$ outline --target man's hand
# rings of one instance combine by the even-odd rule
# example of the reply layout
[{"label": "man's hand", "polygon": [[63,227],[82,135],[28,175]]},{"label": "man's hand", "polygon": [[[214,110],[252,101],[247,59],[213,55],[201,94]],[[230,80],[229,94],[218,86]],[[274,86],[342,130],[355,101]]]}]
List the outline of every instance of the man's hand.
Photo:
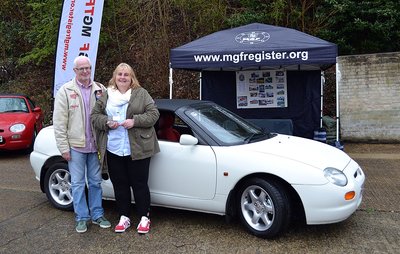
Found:
[{"label": "man's hand", "polygon": [[65,160],[70,161],[71,159],[71,157],[70,152],[66,152],[61,154],[63,155],[62,156]]}]

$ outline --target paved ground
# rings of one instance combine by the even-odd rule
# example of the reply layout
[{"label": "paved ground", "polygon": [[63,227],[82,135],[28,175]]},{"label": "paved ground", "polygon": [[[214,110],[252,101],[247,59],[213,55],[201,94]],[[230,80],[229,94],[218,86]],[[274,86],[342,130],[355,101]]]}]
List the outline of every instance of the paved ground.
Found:
[{"label": "paved ground", "polygon": [[360,209],[370,211],[383,211],[400,213],[400,144],[368,144],[350,143],[345,145],[344,151],[347,153],[360,164],[368,165],[367,176],[364,199]]},{"label": "paved ground", "polygon": [[364,159],[366,158],[387,159],[393,159],[400,160],[400,144],[376,144],[354,143],[346,143],[344,146],[344,151],[353,156],[351,157]]},{"label": "paved ground", "polygon": [[[346,221],[330,225],[293,227],[285,234],[277,239],[269,240],[260,239],[247,233],[239,223],[226,224],[220,216],[153,207],[152,219],[153,225],[151,232],[145,236],[140,236],[131,230],[123,234],[116,234],[110,230],[91,226],[86,234],[78,234],[74,231],[73,213],[54,209],[47,200],[45,194],[41,193],[30,166],[28,156],[24,155],[0,155],[0,224],[0,253],[120,253],[282,253],[400,253],[400,144],[345,144],[345,151],[360,164],[367,176],[363,201],[359,209]],[[114,225],[118,222],[114,202],[104,202],[105,213]]]}]

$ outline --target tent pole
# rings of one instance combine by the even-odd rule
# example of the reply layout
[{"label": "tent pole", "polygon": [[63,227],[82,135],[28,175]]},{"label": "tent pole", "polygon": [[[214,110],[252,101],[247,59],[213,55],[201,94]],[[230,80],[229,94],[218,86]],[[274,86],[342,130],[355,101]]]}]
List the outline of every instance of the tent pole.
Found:
[{"label": "tent pole", "polygon": [[325,82],[324,71],[321,70],[321,97],[320,114],[320,128],[322,128],[323,124],[323,106],[324,90]]},{"label": "tent pole", "polygon": [[173,72],[171,67],[171,63],[170,65],[169,72],[169,85],[170,89],[169,94],[169,99],[172,99],[172,94],[173,78],[172,79]]},{"label": "tent pole", "polygon": [[199,99],[202,100],[202,71],[200,71],[199,76],[199,90],[200,88],[199,95]]},{"label": "tent pole", "polygon": [[340,122],[339,101],[339,82],[341,78],[341,75],[338,64],[337,63],[337,57],[336,60],[336,65],[335,63],[336,71],[336,141],[339,142],[339,130]]}]

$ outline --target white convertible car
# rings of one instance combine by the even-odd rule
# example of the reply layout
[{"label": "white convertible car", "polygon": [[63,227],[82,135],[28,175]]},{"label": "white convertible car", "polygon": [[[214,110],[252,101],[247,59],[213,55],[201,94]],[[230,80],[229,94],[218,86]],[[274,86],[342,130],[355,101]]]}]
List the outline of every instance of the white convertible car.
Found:
[{"label": "white convertible car", "polygon": [[[362,195],[365,176],[360,166],[345,153],[337,148],[312,140],[267,132],[230,112],[226,109],[212,102],[191,100],[155,100],[161,115],[155,127],[158,133],[161,152],[154,156],[151,161],[149,181],[152,205],[223,215],[229,218],[238,217],[245,227],[254,235],[265,238],[271,238],[285,231],[293,220],[302,220],[307,224],[325,224],[343,221],[354,213],[362,201]],[[56,146],[52,126],[45,128],[38,134],[30,160],[41,189],[56,208],[66,210],[72,210],[72,201],[70,177],[67,164],[60,155]],[[114,199],[113,187],[109,179],[105,176],[102,185],[104,199]]]}]

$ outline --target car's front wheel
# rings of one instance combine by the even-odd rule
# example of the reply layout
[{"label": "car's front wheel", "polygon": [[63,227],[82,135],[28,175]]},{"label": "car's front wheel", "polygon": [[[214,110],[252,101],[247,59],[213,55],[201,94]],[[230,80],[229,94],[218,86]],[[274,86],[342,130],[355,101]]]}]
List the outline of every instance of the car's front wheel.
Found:
[{"label": "car's front wheel", "polygon": [[32,152],[34,148],[34,144],[37,136],[37,133],[36,128],[35,128],[32,135],[31,142],[28,148],[26,148],[23,152],[27,154],[31,153]]},{"label": "car's front wheel", "polygon": [[245,181],[238,193],[238,207],[240,219],[241,221],[251,233],[259,237],[266,238],[271,238],[283,232],[288,226],[290,219],[290,207],[289,200],[284,188],[278,183],[273,181],[269,181],[259,178],[253,178]]},{"label": "car's front wheel", "polygon": [[71,185],[71,177],[66,163],[56,163],[49,168],[45,175],[44,186],[47,197],[53,206],[61,210],[73,210],[72,196]]}]

